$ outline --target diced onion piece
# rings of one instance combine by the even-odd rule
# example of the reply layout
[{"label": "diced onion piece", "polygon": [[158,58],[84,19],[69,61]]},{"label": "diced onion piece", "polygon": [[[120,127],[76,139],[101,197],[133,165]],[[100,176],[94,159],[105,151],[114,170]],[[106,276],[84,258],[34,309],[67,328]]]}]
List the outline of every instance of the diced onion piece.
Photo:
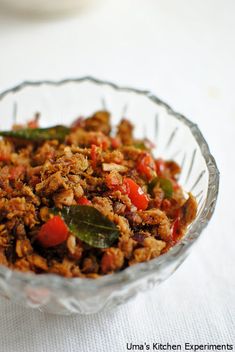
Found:
[{"label": "diced onion piece", "polygon": [[117,171],[121,173],[123,172],[127,172],[127,170],[128,170],[126,166],[121,165],[114,163],[103,163],[102,166],[103,171]]}]

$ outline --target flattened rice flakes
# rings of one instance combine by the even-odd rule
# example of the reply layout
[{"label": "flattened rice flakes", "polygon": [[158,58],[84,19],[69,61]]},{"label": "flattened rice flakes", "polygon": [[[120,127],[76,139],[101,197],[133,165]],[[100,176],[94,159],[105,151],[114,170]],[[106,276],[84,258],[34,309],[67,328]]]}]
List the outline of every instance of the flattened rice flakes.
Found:
[{"label": "flattened rice flakes", "polygon": [[[21,143],[17,139],[6,136],[0,140],[0,264],[5,265],[12,269],[37,273],[54,273],[67,277],[85,277],[94,278],[122,270],[131,265],[156,258],[169,249],[182,238],[189,224],[195,219],[197,211],[197,202],[191,193],[187,197],[177,181],[181,170],[177,163],[154,158],[150,144],[143,140],[136,140],[133,133],[134,128],[130,121],[123,119],[116,128],[116,135],[112,131],[109,112],[99,111],[87,119],[79,118],[72,125],[69,132],[63,141],[59,139],[37,140],[29,139]],[[93,207],[118,228],[118,237],[110,246],[102,247],[93,246],[79,237],[68,224],[64,225],[59,217],[63,208],[77,205]],[[38,118],[37,125],[28,123],[28,128],[38,128]],[[26,127],[17,125],[18,130]],[[58,209],[56,214],[51,210]],[[61,236],[60,242],[56,236]]]}]

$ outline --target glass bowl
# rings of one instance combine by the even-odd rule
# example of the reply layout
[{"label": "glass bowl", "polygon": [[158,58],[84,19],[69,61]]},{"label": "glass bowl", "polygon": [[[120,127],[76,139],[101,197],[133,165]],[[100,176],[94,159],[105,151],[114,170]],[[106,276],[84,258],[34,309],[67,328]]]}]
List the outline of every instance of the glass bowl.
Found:
[{"label": "glass bowl", "polygon": [[0,266],[0,294],[5,297],[24,306],[36,308],[42,311],[58,314],[69,314],[76,313],[85,314],[94,313],[123,304],[138,293],[164,281],[182,264],[211,218],[215,207],[218,192],[219,180],[219,173],[214,159],[204,138],[196,125],[180,114],[175,112],[166,104],[149,92],[124,87],[120,87],[115,84],[98,80],[90,77],[74,79],[67,79],[60,81],[25,82],[0,94],[0,117],[1,129],[10,129],[13,122],[21,123],[31,119],[35,112],[41,112],[41,123],[42,127],[57,124],[69,124],[79,115],[88,116],[98,109],[107,109],[112,113],[114,126],[124,116],[132,121],[136,127],[135,132],[137,137],[146,137],[157,144],[155,155],[168,159],[174,159],[182,166],[182,172],[179,182],[186,191],[191,191],[196,197],[199,205],[196,219],[191,225],[183,239],[165,254],[151,261],[134,265],[120,272],[97,279],[65,278],[50,274],[44,274],[38,275],[13,271],[4,266]]}]

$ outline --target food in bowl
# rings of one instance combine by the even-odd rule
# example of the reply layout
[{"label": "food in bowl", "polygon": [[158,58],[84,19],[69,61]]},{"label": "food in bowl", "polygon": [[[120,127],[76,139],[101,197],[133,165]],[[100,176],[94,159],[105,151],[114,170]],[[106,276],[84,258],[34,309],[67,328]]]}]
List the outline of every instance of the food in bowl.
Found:
[{"label": "food in bowl", "polygon": [[68,277],[80,277],[95,278],[122,270],[129,266],[156,258],[170,249],[183,237],[187,228],[195,219],[197,211],[197,203],[192,193],[186,194],[177,181],[181,170],[179,165],[171,160],[155,159],[153,155],[154,144],[146,139],[135,139],[133,132],[133,125],[126,119],[121,120],[113,134],[110,115],[107,111],[99,111],[87,118],[79,118],[69,127],[59,125],[47,128],[39,128],[39,114],[25,126],[13,126],[12,131],[1,131],[0,154],[0,263],[14,269],[26,272],[43,273],[52,273]]}]

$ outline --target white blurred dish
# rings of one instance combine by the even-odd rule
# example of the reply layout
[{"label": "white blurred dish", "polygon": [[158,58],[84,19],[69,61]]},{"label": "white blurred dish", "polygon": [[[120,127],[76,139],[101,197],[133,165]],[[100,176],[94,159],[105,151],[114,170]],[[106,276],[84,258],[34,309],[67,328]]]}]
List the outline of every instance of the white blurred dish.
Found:
[{"label": "white blurred dish", "polygon": [[75,11],[81,10],[88,6],[96,3],[101,0],[0,0],[0,7],[1,5],[5,8],[28,15],[48,16],[49,15],[54,16],[66,14],[71,13]]}]

